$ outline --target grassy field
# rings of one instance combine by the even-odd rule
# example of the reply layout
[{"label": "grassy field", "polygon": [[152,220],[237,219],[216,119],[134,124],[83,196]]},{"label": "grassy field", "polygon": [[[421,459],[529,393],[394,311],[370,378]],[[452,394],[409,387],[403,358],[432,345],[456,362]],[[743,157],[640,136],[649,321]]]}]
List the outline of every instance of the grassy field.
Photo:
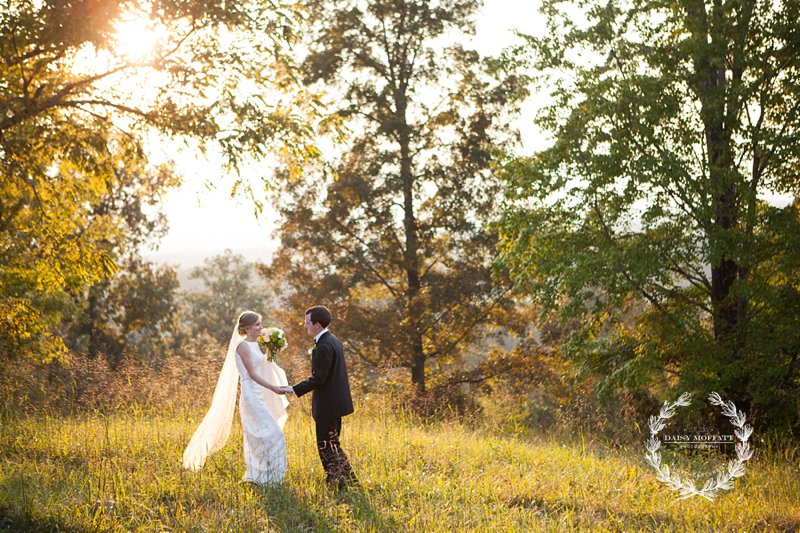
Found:
[{"label": "grassy field", "polygon": [[287,425],[289,473],[282,487],[256,487],[242,483],[241,434],[237,427],[225,450],[212,457],[204,471],[192,474],[179,467],[182,451],[198,421],[197,416],[174,413],[151,414],[134,410],[119,414],[72,417],[15,417],[3,419],[0,440],[0,530],[137,531],[609,531],[783,531],[800,529],[800,475],[797,451],[759,449],[735,487],[712,503],[698,498],[679,501],[646,469],[641,448],[610,450],[575,438],[570,444],[523,434],[510,437],[496,430],[451,423],[423,424],[383,413],[376,406],[346,418],[343,443],[363,484],[359,489],[335,494],[326,489],[313,442],[313,427],[304,402],[296,402]]}]

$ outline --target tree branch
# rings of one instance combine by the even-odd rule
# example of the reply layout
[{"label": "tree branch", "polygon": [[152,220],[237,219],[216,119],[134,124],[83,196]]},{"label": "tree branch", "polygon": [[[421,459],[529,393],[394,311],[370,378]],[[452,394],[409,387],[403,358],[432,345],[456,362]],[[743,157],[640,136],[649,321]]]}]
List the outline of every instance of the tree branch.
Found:
[{"label": "tree branch", "polygon": [[[393,297],[397,299],[401,296],[391,284],[384,277],[376,268],[371,265],[369,261],[365,259],[363,263],[372,274],[376,277],[379,282],[389,290]],[[334,221],[344,233],[357,241],[368,249],[374,255],[375,255],[366,243],[358,235],[351,231],[343,224],[337,220]],[[330,240],[338,247],[348,252],[352,253],[351,249],[340,243],[335,239]]]}]

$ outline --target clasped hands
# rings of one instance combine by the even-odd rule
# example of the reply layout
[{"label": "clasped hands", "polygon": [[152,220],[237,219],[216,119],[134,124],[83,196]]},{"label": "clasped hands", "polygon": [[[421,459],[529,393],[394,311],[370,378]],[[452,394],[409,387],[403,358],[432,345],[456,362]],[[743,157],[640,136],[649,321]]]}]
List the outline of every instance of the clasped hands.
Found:
[{"label": "clasped hands", "polygon": [[279,386],[278,389],[277,394],[283,395],[294,394],[294,390],[293,387],[289,386]]}]

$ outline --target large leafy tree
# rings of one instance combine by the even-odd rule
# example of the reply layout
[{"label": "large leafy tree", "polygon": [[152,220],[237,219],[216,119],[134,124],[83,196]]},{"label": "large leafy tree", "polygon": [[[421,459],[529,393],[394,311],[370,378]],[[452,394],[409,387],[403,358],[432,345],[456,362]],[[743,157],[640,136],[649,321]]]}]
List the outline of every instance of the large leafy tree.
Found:
[{"label": "large leafy tree", "polygon": [[[102,209],[124,183],[128,190],[145,190],[147,198],[157,198],[175,179],[153,179],[169,170],[153,167],[146,158],[145,139],[153,135],[190,141],[202,151],[213,141],[234,170],[243,157],[271,154],[297,159],[312,155],[304,141],[308,132],[302,111],[302,96],[292,90],[292,67],[284,52],[294,39],[297,26],[294,12],[279,2],[233,0],[200,2],[83,0],[61,1],[7,0],[0,9],[0,259],[0,312],[7,324],[0,336],[0,351],[5,357],[23,354],[57,355],[64,347],[55,329],[69,294],[80,294],[86,287],[112,275],[127,231],[119,210]],[[141,57],[125,53],[117,38],[120,20],[142,19],[155,30],[159,43]]]},{"label": "large leafy tree", "polygon": [[462,370],[464,350],[477,338],[488,333],[496,312],[508,305],[506,289],[492,282],[487,268],[496,239],[483,226],[492,215],[499,188],[492,171],[493,149],[513,140],[507,126],[523,84],[514,76],[504,76],[476,53],[457,44],[472,32],[477,1],[370,0],[364,1],[306,1],[310,15],[309,52],[302,65],[307,85],[323,84],[336,102],[333,106],[351,133],[339,156],[330,158],[326,173],[314,174],[280,204],[284,222],[279,232],[283,245],[274,263],[273,274],[283,275],[293,288],[288,309],[299,317],[311,302],[325,302],[334,308],[337,329],[352,352],[371,365],[408,369],[417,391],[425,391],[431,369],[438,369],[435,384],[444,384]]},{"label": "large leafy tree", "polygon": [[[508,208],[501,227],[503,240],[499,262],[535,300],[573,315],[589,312],[596,320],[587,323],[580,338],[590,343],[613,331],[617,348],[594,367],[624,380],[648,374],[651,381],[695,389],[720,388],[747,406],[778,417],[780,413],[797,412],[797,401],[783,392],[798,389],[800,370],[798,337],[786,334],[790,321],[797,330],[797,270],[787,254],[799,231],[796,202],[785,207],[766,201],[776,195],[800,195],[800,32],[796,23],[800,10],[797,2],[684,0],[677,2],[589,2],[576,5],[545,0],[542,10],[549,24],[546,36],[530,37],[515,57],[528,60],[553,99],[539,116],[539,126],[553,133],[553,145],[531,157],[510,161],[506,171]],[[578,349],[577,337],[571,348],[589,363],[591,346]]]}]

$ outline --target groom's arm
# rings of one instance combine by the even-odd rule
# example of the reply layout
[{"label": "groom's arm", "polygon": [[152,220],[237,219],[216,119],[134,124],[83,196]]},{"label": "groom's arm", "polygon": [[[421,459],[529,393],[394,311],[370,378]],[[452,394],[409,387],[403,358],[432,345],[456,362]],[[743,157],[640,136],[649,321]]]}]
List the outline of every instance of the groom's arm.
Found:
[{"label": "groom's arm", "polygon": [[313,353],[312,360],[312,376],[293,386],[294,394],[299,397],[321,386],[327,381],[333,361],[333,348],[326,343],[316,347]]}]

